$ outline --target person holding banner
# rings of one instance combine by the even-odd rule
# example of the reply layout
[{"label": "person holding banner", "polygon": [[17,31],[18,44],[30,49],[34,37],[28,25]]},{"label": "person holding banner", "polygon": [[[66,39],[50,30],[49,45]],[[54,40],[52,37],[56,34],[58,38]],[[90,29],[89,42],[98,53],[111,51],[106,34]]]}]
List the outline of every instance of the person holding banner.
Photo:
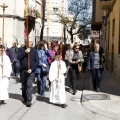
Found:
[{"label": "person holding banner", "polygon": [[9,81],[10,75],[12,71],[11,63],[9,57],[6,55],[5,48],[4,46],[0,45],[0,104],[4,104],[4,100],[5,100],[9,99],[8,90]]},{"label": "person holding banner", "polygon": [[[37,67],[39,63],[39,59],[37,50],[36,49],[32,47],[33,42],[31,38],[29,36],[28,40],[30,41],[25,40],[25,45],[26,46],[19,48],[18,52],[17,59],[20,60],[20,65],[22,85],[22,96],[24,100],[22,101],[27,104],[25,105],[27,106],[31,106],[32,104],[31,105],[32,97],[32,92],[33,88],[32,84],[34,80],[35,76],[35,70]],[[29,53],[29,57],[28,55]]]}]

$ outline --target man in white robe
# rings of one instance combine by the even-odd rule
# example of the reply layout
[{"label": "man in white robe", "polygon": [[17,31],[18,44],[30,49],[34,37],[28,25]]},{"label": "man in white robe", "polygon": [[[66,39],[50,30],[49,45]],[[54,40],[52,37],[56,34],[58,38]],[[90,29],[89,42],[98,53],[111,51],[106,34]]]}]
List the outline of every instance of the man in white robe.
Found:
[{"label": "man in white robe", "polygon": [[4,99],[5,100],[9,99],[8,90],[9,80],[12,69],[10,60],[8,56],[6,55],[4,47],[3,48],[3,56],[2,53],[2,48],[1,47],[3,46],[0,46],[0,103],[4,103]]},{"label": "man in white robe", "polygon": [[55,104],[59,104],[64,108],[68,106],[65,104],[66,102],[65,85],[65,80],[66,66],[65,62],[61,60],[61,57],[59,53],[56,53],[56,58],[54,62],[52,62],[49,73],[49,79],[51,83],[50,99],[50,102]]}]

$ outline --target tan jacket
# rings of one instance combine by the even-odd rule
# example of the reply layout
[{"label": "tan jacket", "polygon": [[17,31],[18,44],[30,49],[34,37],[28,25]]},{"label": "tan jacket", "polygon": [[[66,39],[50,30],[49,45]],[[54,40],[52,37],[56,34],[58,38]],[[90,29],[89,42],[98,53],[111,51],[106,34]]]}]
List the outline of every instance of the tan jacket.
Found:
[{"label": "tan jacket", "polygon": [[[73,63],[74,65],[75,61],[72,61],[74,51],[73,53],[73,50],[70,51],[69,49],[67,52],[66,50],[65,59],[66,60],[70,63]],[[81,51],[79,51],[79,58],[81,62],[84,62],[83,55]]]}]

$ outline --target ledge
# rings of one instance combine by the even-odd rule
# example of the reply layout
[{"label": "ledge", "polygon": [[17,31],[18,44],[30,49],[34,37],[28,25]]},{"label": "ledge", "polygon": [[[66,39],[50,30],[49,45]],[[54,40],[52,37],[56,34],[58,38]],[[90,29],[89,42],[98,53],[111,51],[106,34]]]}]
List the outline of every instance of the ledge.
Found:
[{"label": "ledge", "polygon": [[[10,18],[17,19],[21,21],[25,21],[25,18],[23,17],[21,17],[17,15],[11,15],[8,14],[4,15],[5,18]],[[3,15],[0,14],[0,18],[3,17]]]}]

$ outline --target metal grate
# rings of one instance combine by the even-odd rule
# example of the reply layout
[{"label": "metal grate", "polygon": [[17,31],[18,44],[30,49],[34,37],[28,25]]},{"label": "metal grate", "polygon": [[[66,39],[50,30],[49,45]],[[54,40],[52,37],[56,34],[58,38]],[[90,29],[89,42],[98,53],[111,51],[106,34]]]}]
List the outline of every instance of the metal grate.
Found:
[{"label": "metal grate", "polygon": [[111,100],[110,97],[110,95],[104,94],[83,94],[82,101],[96,100]]},{"label": "metal grate", "polygon": [[71,96],[70,101],[73,101],[80,102],[80,98],[78,97],[72,97]]}]

